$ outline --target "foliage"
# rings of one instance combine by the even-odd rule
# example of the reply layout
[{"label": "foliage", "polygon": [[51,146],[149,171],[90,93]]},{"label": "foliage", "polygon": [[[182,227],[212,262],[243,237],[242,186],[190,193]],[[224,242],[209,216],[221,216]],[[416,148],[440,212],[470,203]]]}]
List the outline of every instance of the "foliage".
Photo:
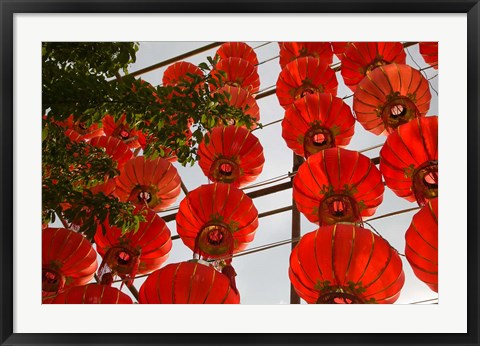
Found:
[{"label": "foliage", "polygon": [[[129,128],[141,131],[145,136],[146,142],[142,149],[146,158],[165,157],[173,153],[182,165],[193,165],[197,158],[197,149],[206,132],[218,124],[226,124],[233,118],[237,125],[253,125],[255,120],[236,107],[229,106],[226,101],[231,96],[226,93],[213,92],[222,82],[225,74],[221,71],[210,73],[210,66],[215,66],[216,61],[208,57],[208,63],[199,64],[206,76],[189,75],[191,81],[181,82],[174,86],[154,86],[128,73],[128,66],[135,61],[139,44],[130,42],[92,43],[57,43],[47,42],[42,44],[42,111],[44,116],[42,137],[43,175],[43,208],[44,222],[52,221],[56,212],[71,223],[80,217],[83,221],[80,231],[92,238],[94,225],[104,220],[108,216],[114,224],[125,231],[137,226],[142,217],[132,215],[133,207],[130,203],[123,203],[114,197],[92,192],[89,188],[104,181],[106,177],[112,178],[119,174],[114,164],[101,150],[83,142],[79,143],[70,141],[56,124],[64,125],[69,117],[73,116],[73,122],[85,129],[95,123],[102,128],[102,119],[107,113],[117,121],[124,117]],[[67,203],[72,206],[69,210],[60,206]]]}]

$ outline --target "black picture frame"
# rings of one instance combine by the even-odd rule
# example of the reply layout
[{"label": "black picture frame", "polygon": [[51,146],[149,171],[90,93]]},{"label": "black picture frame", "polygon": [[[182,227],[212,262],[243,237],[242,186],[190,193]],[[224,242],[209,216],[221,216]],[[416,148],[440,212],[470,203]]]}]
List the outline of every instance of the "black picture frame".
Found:
[{"label": "black picture frame", "polygon": [[[479,90],[480,34],[479,26],[480,8],[479,0],[406,0],[402,1],[374,0],[302,0],[296,1],[268,0],[254,1],[250,0],[210,1],[177,0],[165,1],[158,0],[120,1],[98,0],[71,1],[59,0],[0,0],[1,22],[1,55],[0,102],[1,106],[0,123],[1,134],[0,177],[1,206],[0,210],[1,276],[1,307],[0,340],[2,345],[44,344],[49,345],[65,344],[118,345],[223,344],[227,345],[284,344],[298,345],[303,344],[356,344],[360,345],[385,344],[478,345],[479,291],[479,240],[478,236],[479,154]],[[13,332],[13,229],[13,182],[15,178],[13,170],[14,148],[13,143],[13,17],[15,13],[202,13],[226,13],[231,12],[256,13],[340,13],[347,11],[351,13],[467,13],[468,67],[468,121],[467,141],[468,145],[468,201],[467,205],[468,221],[468,332],[464,334],[359,334],[235,334],[220,338],[213,334],[72,334],[22,334]]]}]

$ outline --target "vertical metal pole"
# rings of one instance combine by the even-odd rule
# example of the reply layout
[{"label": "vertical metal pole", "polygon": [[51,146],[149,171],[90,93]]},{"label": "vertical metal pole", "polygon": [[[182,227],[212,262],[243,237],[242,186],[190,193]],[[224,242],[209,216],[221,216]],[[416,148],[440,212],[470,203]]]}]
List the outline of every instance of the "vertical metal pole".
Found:
[{"label": "vertical metal pole", "polygon": [[[298,210],[295,202],[292,197],[292,226],[291,235],[292,239],[300,238],[300,214]],[[294,289],[293,285],[290,285],[290,304],[300,304],[300,298]],[[292,172],[297,172],[298,168],[304,161],[303,157],[293,154],[293,168]],[[298,242],[299,241],[293,241],[291,247],[292,251]],[[293,176],[292,179],[293,181]]]}]

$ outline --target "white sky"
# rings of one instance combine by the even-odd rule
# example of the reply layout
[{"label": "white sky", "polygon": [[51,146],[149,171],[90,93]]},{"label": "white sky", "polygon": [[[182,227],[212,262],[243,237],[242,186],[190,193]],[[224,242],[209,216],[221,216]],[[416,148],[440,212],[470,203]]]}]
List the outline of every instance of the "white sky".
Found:
[{"label": "white sky", "polygon": [[[290,296],[290,283],[288,275],[290,244],[235,258],[232,263],[237,273],[237,286],[240,292],[242,304],[289,304]],[[263,172],[253,184],[288,173],[292,170],[292,152],[286,145],[281,135],[281,122],[253,132],[259,139],[264,149],[265,163]],[[212,42],[141,42],[137,57],[137,62],[129,68],[130,73],[140,69],[203,46]],[[247,249],[291,238],[291,213],[290,211],[259,219],[259,226],[254,240]],[[402,254],[404,251],[404,234],[415,212],[410,212],[405,214],[372,221],[372,225]],[[436,298],[438,295],[415,277],[407,261],[402,257],[406,281],[397,305]],[[254,199],[254,203],[259,213],[290,205],[292,189]],[[284,110],[279,104],[276,95],[257,100],[260,108],[260,121],[264,124],[283,118]],[[366,131],[357,122],[354,136],[347,149],[361,150],[384,142],[385,137],[373,135]],[[194,167],[183,167],[177,163],[175,165],[188,190],[192,190],[208,181],[196,163]],[[377,210],[375,216],[417,206],[396,196],[386,187],[383,202]],[[281,70],[277,58],[258,66],[262,90],[275,84]],[[179,239],[173,241],[173,247],[166,264],[184,261],[192,258],[192,252]],[[273,42],[254,50],[260,62],[276,57],[279,51],[277,43]],[[143,79],[155,85],[160,84],[165,67],[140,76]],[[216,48],[183,60],[196,64],[207,61],[206,56],[214,56]],[[415,61],[422,68],[427,66],[418,52],[418,44],[407,49]],[[344,86],[340,72],[336,72],[339,84],[337,97],[342,97],[353,94]],[[301,227],[302,234],[315,230],[317,226],[309,222],[302,214]],[[438,99],[435,91],[431,90],[432,98],[429,115],[438,115]],[[167,223],[173,235],[176,234],[176,225],[174,220]],[[379,148],[363,153],[370,157],[378,156]],[[433,69],[424,70],[428,78],[435,76],[438,71]],[[438,77],[430,80],[434,88],[438,91]],[[246,42],[252,47],[259,46],[266,42]],[[417,67],[407,52],[407,64]],[[144,280],[136,279],[135,285],[138,289]],[[349,98],[344,101],[351,107],[353,98]],[[184,197],[183,192],[175,204],[176,207]],[[124,286],[123,292],[131,294]],[[245,190],[250,193],[258,188]],[[169,215],[172,211],[159,214]],[[338,61],[334,56],[334,64]],[[288,181],[284,180],[274,184]]]}]

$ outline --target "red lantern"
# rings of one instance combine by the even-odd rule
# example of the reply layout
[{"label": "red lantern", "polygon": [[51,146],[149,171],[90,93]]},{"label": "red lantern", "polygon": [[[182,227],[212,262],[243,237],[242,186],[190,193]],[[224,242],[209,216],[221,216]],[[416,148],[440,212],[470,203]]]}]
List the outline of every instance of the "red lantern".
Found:
[{"label": "red lantern", "polygon": [[406,54],[402,43],[398,42],[352,42],[345,51],[341,63],[341,73],[346,86],[355,91],[356,87],[361,80],[373,70],[380,66],[387,65],[392,63],[405,64],[406,62]]},{"label": "red lantern", "polygon": [[357,152],[339,148],[329,148],[309,157],[300,167],[293,181],[293,196],[299,211],[303,213],[309,221],[322,225],[333,224],[339,222],[362,222],[361,217],[371,216],[375,213],[376,209],[383,199],[384,186],[380,172],[369,158]]},{"label": "red lantern", "polygon": [[114,118],[110,115],[106,115],[102,120],[104,130],[106,135],[115,137],[121,140],[126,144],[132,149],[136,149],[145,146],[146,139],[144,134],[140,131],[133,129],[127,124],[126,119],[125,113],[119,120],[115,122]]},{"label": "red lantern", "polygon": [[137,207],[142,207],[146,206],[151,209],[158,212],[167,208],[173,204],[181,192],[181,180],[175,167],[168,161],[162,158],[152,159],[154,160],[146,159],[143,155],[128,161],[120,171],[120,175],[116,179],[116,187],[115,194],[123,201],[132,201]]},{"label": "red lantern", "polygon": [[219,47],[216,54],[221,60],[230,58],[231,57],[235,57],[240,58],[246,60],[252,64],[252,65],[257,66],[258,62],[257,56],[254,50],[250,46],[243,42],[226,42]]},{"label": "red lantern", "polygon": [[[149,273],[157,269],[165,262],[172,247],[171,234],[163,219],[158,216],[154,211],[146,210],[145,221],[140,223],[138,231],[131,229],[123,233],[121,229],[110,225],[107,219],[104,224],[105,230],[105,235],[100,224],[98,227],[94,239],[97,246],[98,253],[102,256],[103,260],[99,270],[99,275],[102,280],[102,274],[110,272],[124,278],[134,279],[135,274],[144,274]],[[134,212],[143,212],[138,209]]]},{"label": "red lantern", "polygon": [[185,61],[181,61],[173,64],[168,67],[165,71],[163,75],[162,82],[164,86],[176,86],[180,83],[193,83],[193,78],[189,74],[198,76],[203,78],[204,76],[202,70],[193,64]]},{"label": "red lantern", "polygon": [[182,200],[176,217],[177,231],[185,245],[204,258],[217,258],[241,251],[253,240],[258,223],[258,212],[250,198],[242,191],[228,184],[218,183],[203,185],[192,191]]},{"label": "red lantern", "polygon": [[297,99],[303,97],[308,94],[319,93],[330,93],[335,96],[337,92],[338,83],[334,72],[327,63],[315,58],[309,57],[303,57],[295,60],[287,64],[280,74],[276,84],[276,92],[280,105],[286,109]]},{"label": "red lantern", "polygon": [[231,285],[227,276],[219,272],[207,263],[202,261],[192,261],[170,264],[156,271],[149,276],[141,287],[139,293],[139,304],[239,304],[240,300],[239,294]]},{"label": "red lantern", "polygon": [[420,42],[419,45],[419,49],[420,53],[423,57],[426,63],[433,67],[434,69],[438,69],[438,42]]},{"label": "red lantern", "polygon": [[[260,81],[256,66],[255,66],[248,61],[237,57],[232,57],[230,58],[220,60],[212,71],[213,76],[217,79],[218,87],[212,84],[210,86],[210,90],[215,90],[221,86],[228,85],[242,88],[246,90],[250,93],[255,93],[259,91],[260,85]],[[226,75],[221,77],[221,82],[218,75],[220,75],[219,71],[223,71]]]},{"label": "red lantern", "polygon": [[353,109],[357,119],[365,129],[377,135],[390,133],[394,131],[396,127],[409,121],[417,117],[425,116],[429,109],[431,97],[428,81],[423,76],[420,72],[407,65],[390,64],[378,67],[359,83],[354,95],[353,105]]},{"label": "red lantern", "polygon": [[333,52],[331,46],[329,42],[279,42],[280,51],[280,55],[279,62],[282,69],[289,63],[294,60],[298,58],[305,57],[310,57],[317,58],[326,63],[331,65],[333,58]]},{"label": "red lantern", "polygon": [[88,240],[80,234],[63,228],[47,228],[42,231],[42,291],[43,295],[51,295],[70,287],[87,284],[92,279],[97,268],[97,254]]},{"label": "red lantern", "polygon": [[[254,97],[248,92],[244,89],[236,87],[233,87],[229,85],[226,85],[215,91],[224,95],[227,93],[226,97],[227,99],[227,104],[236,108],[240,109],[244,114],[248,115],[253,118],[258,122],[260,119],[260,111],[257,103]],[[236,123],[235,119],[228,119],[228,123],[231,125],[235,125]],[[252,130],[258,126],[252,125],[248,130]]]},{"label": "red lantern", "polygon": [[406,232],[405,237],[406,240],[405,255],[413,270],[415,275],[422,281],[428,285],[433,291],[438,292],[438,197],[428,201],[422,209],[414,215],[410,226]]},{"label": "red lantern", "polygon": [[258,139],[251,132],[244,128],[231,125],[227,126],[216,127],[207,135],[209,139],[208,145],[203,140],[198,147],[199,165],[203,172],[211,181],[218,182],[230,183],[236,186],[243,186],[250,182],[254,181],[262,171],[264,162],[263,148]]},{"label": "red lantern", "polygon": [[282,124],[282,135],[286,142],[288,147],[294,151],[297,155],[307,157],[327,148],[338,146],[342,147],[348,145],[354,133],[355,120],[353,117],[350,107],[344,103],[342,99],[335,97],[330,94],[315,94],[308,95],[295,101],[292,106],[287,109]]},{"label": "red lantern", "polygon": [[368,230],[354,225],[338,224],[330,226],[322,227],[315,231],[305,234],[292,252],[290,258],[289,277],[298,295],[308,303],[327,304],[363,304],[368,303],[391,304],[397,300],[405,280],[401,259],[395,250],[383,239]]},{"label": "red lantern", "polygon": [[345,51],[348,47],[351,42],[331,42],[331,44],[333,52],[341,62],[342,58],[343,60],[344,53]]},{"label": "red lantern", "polygon": [[129,296],[117,289],[106,285],[96,284],[90,284],[82,286],[74,287],[66,291],[59,294],[55,297],[44,300],[43,303],[58,304],[133,304],[132,300]]},{"label": "red lantern", "polygon": [[426,200],[438,197],[438,116],[430,116],[416,119],[406,124],[400,126],[391,134],[387,138],[380,152],[380,170],[384,176],[386,185],[397,195],[412,202],[416,200],[421,206],[425,205]]},{"label": "red lantern", "polygon": [[104,135],[104,129],[100,127],[95,123],[87,127],[84,121],[79,120],[75,120],[73,115],[70,115],[65,121],[61,122],[56,122],[61,126],[66,127],[67,129],[66,133],[72,140],[76,141],[76,135],[70,132],[70,134],[67,134],[67,130],[72,130],[80,135],[81,140],[88,141],[92,138],[95,137]]},{"label": "red lantern", "polygon": [[133,156],[132,152],[128,146],[122,141],[114,137],[108,136],[101,136],[99,137],[95,137],[91,139],[90,144],[96,147],[103,148],[108,155],[117,163],[116,168],[119,169],[123,167],[127,161],[131,159]]}]

